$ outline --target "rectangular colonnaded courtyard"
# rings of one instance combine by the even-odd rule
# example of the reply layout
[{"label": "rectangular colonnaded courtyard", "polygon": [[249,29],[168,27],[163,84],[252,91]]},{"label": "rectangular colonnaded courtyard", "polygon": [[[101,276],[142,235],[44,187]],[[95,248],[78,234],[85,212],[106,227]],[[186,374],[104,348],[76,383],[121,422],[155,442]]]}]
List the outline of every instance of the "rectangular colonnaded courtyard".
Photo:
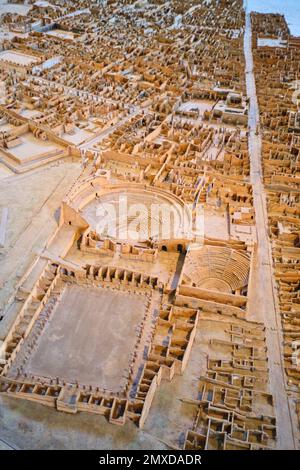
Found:
[{"label": "rectangular colonnaded courtyard", "polygon": [[72,383],[76,382],[115,391],[119,388],[124,371],[128,367],[130,358],[136,341],[136,329],[141,321],[146,308],[146,296],[118,291],[112,291],[102,288],[96,288],[77,286],[67,286],[63,291],[60,301],[56,304],[44,331],[39,338],[37,346],[26,365],[26,369],[29,373],[39,376],[54,378],[58,377]]},{"label": "rectangular colonnaded courtyard", "polygon": [[11,50],[0,51],[0,61],[4,60],[7,61],[18,64],[18,65],[27,66],[35,63],[39,61],[36,57],[32,55],[26,54],[22,52]]}]

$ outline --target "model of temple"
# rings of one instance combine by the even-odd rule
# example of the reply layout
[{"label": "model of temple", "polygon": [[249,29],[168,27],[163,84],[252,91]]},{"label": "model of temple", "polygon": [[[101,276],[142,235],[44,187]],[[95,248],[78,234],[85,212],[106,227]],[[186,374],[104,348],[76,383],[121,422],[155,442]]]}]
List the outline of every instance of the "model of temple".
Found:
[{"label": "model of temple", "polygon": [[299,449],[300,399],[300,69],[300,39],[291,35],[284,16],[245,12],[242,0],[119,0],[37,1],[0,3],[1,24],[0,37],[0,446],[17,448],[210,449]]}]

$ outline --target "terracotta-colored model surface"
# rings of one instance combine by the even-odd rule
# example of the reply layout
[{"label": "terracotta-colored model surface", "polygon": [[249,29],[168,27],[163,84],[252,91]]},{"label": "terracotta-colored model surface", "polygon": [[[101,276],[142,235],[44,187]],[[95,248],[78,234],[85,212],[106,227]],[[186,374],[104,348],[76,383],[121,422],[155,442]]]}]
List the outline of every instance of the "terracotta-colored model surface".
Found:
[{"label": "terracotta-colored model surface", "polygon": [[132,334],[136,329],[144,309],[145,299],[141,296],[137,296],[124,293],[106,292],[102,289],[86,289],[82,287],[67,287],[63,293],[58,306],[54,306],[52,317],[39,342],[37,348],[28,364],[28,371],[37,376],[45,375],[53,378],[60,377],[72,382],[75,378],[84,383],[114,391],[119,388],[122,378],[122,374],[130,362],[130,354],[134,349],[135,338]]},{"label": "terracotta-colored model surface", "polygon": [[300,88],[299,83],[300,39],[291,35],[283,15],[250,13],[240,0],[148,0],[68,1],[32,2],[0,2],[1,27],[0,32],[0,447],[32,449],[56,448],[228,450],[299,449],[300,400],[299,235]]}]

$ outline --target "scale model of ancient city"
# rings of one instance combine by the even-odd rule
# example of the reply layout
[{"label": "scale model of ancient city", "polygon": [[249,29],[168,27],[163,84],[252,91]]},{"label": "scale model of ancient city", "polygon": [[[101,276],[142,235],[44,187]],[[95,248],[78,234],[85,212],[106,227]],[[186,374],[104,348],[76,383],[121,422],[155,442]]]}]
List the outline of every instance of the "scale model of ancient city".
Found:
[{"label": "scale model of ancient city", "polygon": [[299,448],[300,418],[300,37],[292,35],[284,15],[251,12],[241,0],[85,0],[17,1],[0,3],[0,449],[116,449],[247,450]]}]

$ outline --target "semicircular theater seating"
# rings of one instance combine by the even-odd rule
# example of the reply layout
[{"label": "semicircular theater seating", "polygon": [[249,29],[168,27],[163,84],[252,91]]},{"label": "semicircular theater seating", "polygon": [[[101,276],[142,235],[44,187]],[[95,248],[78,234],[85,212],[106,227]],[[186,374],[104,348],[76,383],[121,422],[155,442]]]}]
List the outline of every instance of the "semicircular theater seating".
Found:
[{"label": "semicircular theater seating", "polygon": [[82,211],[82,215],[92,229],[100,236],[107,238],[121,240],[135,240],[143,243],[149,239],[177,239],[184,238],[186,227],[189,227],[189,219],[190,215],[182,202],[173,196],[153,188],[125,188],[116,186],[113,190],[109,190],[105,193],[99,195],[85,206]]},{"label": "semicircular theater seating", "polygon": [[248,282],[250,266],[250,254],[225,247],[218,247],[206,245],[201,249],[196,251],[192,251],[188,254],[184,269],[183,284],[204,289],[229,293],[233,293],[239,291],[247,286]]}]

